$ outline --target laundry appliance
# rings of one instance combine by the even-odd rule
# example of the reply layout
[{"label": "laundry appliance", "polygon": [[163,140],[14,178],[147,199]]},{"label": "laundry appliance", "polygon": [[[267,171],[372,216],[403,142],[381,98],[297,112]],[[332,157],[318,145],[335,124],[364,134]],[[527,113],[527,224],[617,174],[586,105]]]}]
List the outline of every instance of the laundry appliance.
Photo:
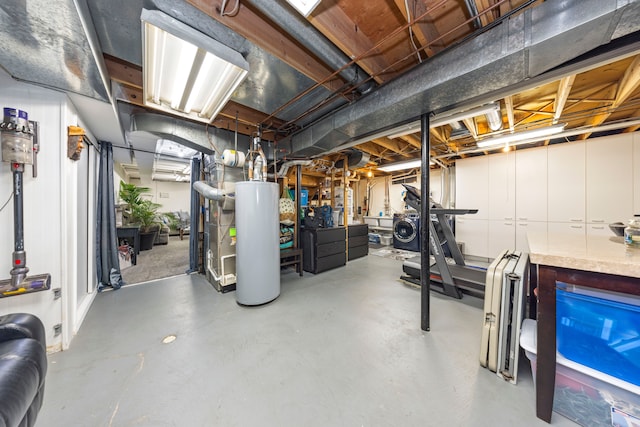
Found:
[{"label": "laundry appliance", "polygon": [[418,252],[420,251],[420,214],[411,212],[409,213],[398,213],[394,214],[393,223],[393,244],[394,248]]}]

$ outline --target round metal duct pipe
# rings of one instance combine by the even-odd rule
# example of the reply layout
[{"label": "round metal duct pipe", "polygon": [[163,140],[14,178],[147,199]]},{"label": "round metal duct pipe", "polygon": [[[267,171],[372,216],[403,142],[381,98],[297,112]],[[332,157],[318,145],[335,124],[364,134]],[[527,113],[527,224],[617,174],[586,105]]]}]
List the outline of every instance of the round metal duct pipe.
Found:
[{"label": "round metal duct pipe", "polygon": [[[300,15],[290,10],[279,2],[271,0],[249,0],[248,2],[284,30],[299,41],[304,41],[305,48],[312,52],[328,65],[337,70],[352,62],[349,58],[305,19]],[[357,65],[353,64],[341,71],[339,75],[351,84],[356,86],[369,78],[368,74]],[[358,92],[363,94],[368,92],[376,86],[372,80],[358,87]]]}]

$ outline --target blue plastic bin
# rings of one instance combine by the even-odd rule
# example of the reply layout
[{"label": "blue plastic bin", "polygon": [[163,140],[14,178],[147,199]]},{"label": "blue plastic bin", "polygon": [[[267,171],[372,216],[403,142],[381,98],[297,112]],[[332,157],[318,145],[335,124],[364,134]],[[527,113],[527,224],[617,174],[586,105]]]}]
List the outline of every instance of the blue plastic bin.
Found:
[{"label": "blue plastic bin", "polygon": [[568,359],[610,375],[640,387],[640,306],[579,294],[558,289],[556,293],[557,344],[558,352]]}]

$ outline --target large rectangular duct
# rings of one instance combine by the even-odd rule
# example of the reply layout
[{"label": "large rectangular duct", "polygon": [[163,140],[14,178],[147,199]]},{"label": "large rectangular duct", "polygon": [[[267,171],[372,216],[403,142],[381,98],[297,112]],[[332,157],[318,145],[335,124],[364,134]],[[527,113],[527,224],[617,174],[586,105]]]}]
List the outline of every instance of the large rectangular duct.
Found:
[{"label": "large rectangular duct", "polygon": [[499,95],[505,96],[508,89],[524,83],[536,84],[534,78],[600,46],[606,45],[616,39],[640,31],[640,1],[567,0],[563,1],[550,0],[505,21],[486,32],[424,62],[405,75],[384,85],[350,105],[338,110],[295,134],[279,144],[290,144],[292,155],[297,156],[324,152],[367,134],[427,113],[447,110],[454,107],[491,101]]}]

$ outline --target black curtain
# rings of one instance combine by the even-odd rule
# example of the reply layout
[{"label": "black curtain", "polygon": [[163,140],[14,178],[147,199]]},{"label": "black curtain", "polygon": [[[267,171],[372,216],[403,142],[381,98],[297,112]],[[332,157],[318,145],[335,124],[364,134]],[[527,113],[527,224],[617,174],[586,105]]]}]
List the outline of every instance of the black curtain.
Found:
[{"label": "black curtain", "polygon": [[191,201],[190,213],[189,258],[190,260],[188,273],[198,272],[198,253],[199,249],[198,240],[199,233],[200,205],[200,195],[193,188],[193,183],[200,180],[200,170],[201,160],[196,157],[191,159]]},{"label": "black curtain", "polygon": [[96,231],[96,248],[98,289],[100,293],[106,286],[117,290],[124,284],[121,275],[119,261],[115,211],[113,167],[113,150],[111,142],[100,142],[100,156],[98,186],[97,218]]}]

